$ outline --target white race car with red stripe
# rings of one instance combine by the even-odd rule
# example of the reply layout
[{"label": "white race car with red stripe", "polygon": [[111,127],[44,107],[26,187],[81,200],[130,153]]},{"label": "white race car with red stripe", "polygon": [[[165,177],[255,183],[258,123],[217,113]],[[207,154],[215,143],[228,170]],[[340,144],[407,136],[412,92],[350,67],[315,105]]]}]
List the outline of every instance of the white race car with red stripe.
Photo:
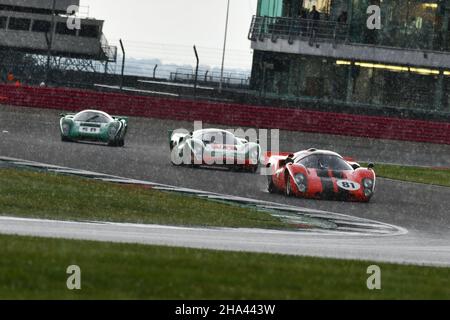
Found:
[{"label": "white race car with red stripe", "polygon": [[232,169],[241,169],[256,172],[260,163],[261,149],[258,143],[250,142],[245,139],[236,137],[235,135],[228,131],[217,129],[204,129],[188,134],[170,132],[170,139],[171,161],[173,165],[209,166],[215,166],[226,167]]}]

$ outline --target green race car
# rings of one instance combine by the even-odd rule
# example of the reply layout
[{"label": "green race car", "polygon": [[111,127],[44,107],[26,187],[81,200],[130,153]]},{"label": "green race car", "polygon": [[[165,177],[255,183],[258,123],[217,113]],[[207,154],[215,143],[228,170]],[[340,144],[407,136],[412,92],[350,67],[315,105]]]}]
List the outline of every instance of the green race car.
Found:
[{"label": "green race car", "polygon": [[104,112],[95,110],[86,110],[76,114],[63,114],[60,123],[61,138],[63,142],[72,141],[93,141],[106,143],[110,146],[114,146],[123,147],[125,144],[125,136],[127,132],[128,124],[128,117],[111,116]]}]

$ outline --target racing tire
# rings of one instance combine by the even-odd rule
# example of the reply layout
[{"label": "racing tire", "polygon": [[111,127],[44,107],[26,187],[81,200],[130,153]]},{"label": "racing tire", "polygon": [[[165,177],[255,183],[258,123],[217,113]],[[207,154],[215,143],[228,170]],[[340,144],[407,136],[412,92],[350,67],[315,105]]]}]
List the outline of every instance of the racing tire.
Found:
[{"label": "racing tire", "polygon": [[196,169],[200,168],[200,165],[196,164],[195,163],[195,156],[193,152],[191,152],[191,168]]},{"label": "racing tire", "polygon": [[286,185],[285,191],[285,195],[288,197],[292,197],[293,195],[292,189],[291,180],[290,174],[287,174]]},{"label": "racing tire", "polygon": [[176,167],[180,167],[184,165],[182,163],[180,164],[175,163],[171,158],[171,162],[170,160],[172,166]]},{"label": "racing tire", "polygon": [[273,194],[277,192],[275,191],[277,191],[275,186],[273,182],[273,180],[271,176],[269,176],[268,181],[268,185],[267,189],[270,194]]},{"label": "racing tire", "polygon": [[112,140],[114,141],[109,141],[108,144],[109,147],[116,147],[118,144],[116,140]]},{"label": "racing tire", "polygon": [[[173,166],[178,167],[183,165],[183,163],[177,163],[173,161],[174,159],[173,157],[177,156],[173,154],[175,148],[179,146],[178,145],[171,142],[170,145],[170,155],[171,159],[170,161],[172,165]],[[183,153],[177,155],[179,156],[177,157],[181,158],[183,157]]]},{"label": "racing tire", "polygon": [[71,142],[71,140],[65,136],[63,135],[61,135],[61,141],[64,142]]},{"label": "racing tire", "polygon": [[[170,160],[172,166],[178,167],[182,166],[182,164],[178,164],[174,162],[172,158],[171,158],[171,162]],[[170,156],[172,157],[172,155]]]},{"label": "racing tire", "polygon": [[257,165],[255,165],[251,167],[249,171],[254,174],[257,173],[257,172],[259,168],[259,166]]},{"label": "racing tire", "polygon": [[124,139],[120,139],[117,143],[117,146],[120,147],[124,147],[125,145],[125,140]]},{"label": "racing tire", "polygon": [[230,171],[235,172],[244,172],[247,170],[245,166],[234,165],[236,166],[231,166],[229,169]]}]

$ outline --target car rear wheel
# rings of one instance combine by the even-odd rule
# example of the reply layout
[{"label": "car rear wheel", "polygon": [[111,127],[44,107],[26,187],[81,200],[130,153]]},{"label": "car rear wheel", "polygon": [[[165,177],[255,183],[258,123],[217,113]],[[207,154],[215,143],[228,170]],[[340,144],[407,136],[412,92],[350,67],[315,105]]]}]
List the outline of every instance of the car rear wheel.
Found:
[{"label": "car rear wheel", "polygon": [[70,142],[71,140],[65,136],[63,135],[61,135],[61,141],[64,142]]}]

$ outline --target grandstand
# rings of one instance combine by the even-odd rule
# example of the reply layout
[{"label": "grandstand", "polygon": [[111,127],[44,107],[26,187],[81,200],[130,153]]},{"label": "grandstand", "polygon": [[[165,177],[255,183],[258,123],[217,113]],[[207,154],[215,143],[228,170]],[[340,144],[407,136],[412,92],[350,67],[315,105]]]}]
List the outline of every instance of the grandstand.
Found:
[{"label": "grandstand", "polygon": [[[2,78],[6,72],[12,71],[19,77],[30,79],[42,76],[42,68],[50,68],[52,72],[64,70],[72,70],[98,72],[108,72],[108,65],[117,61],[117,48],[109,45],[103,33],[103,27],[104,21],[90,18],[83,18],[77,17],[67,12],[69,6],[79,6],[79,0],[0,0],[0,62],[2,66]],[[68,28],[68,19],[80,19],[80,29]]]},{"label": "grandstand", "polygon": [[[251,87],[266,96],[288,99],[312,99],[321,103],[331,101],[349,105],[379,107],[390,106],[398,108],[446,111],[450,111],[450,0],[386,0],[382,1],[316,0],[258,0],[258,12],[253,18],[249,33],[254,55]],[[369,15],[367,11],[369,5],[376,5],[380,8],[381,29],[371,29],[367,26]],[[311,14],[313,5],[317,8],[315,17]]]}]

